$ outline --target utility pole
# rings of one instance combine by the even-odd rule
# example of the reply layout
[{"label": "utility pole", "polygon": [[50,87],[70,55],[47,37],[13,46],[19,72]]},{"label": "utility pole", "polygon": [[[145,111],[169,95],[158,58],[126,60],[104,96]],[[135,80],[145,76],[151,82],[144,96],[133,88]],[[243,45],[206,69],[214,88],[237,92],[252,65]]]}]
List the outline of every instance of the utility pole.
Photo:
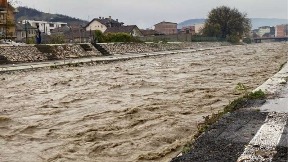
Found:
[{"label": "utility pole", "polygon": [[8,37],[7,38],[8,30],[8,1],[6,1],[6,23],[5,36],[6,41]]},{"label": "utility pole", "polygon": [[82,26],[81,24],[79,29],[80,37],[80,43],[82,43]]},{"label": "utility pole", "polygon": [[80,42],[81,44],[81,38],[82,40],[81,35],[81,28],[79,28],[79,30]]},{"label": "utility pole", "polygon": [[[25,41],[27,45],[28,43],[28,35],[27,22],[27,13],[25,8]],[[21,25],[23,23],[22,21]],[[22,39],[22,38],[21,37],[21,39]]]},{"label": "utility pole", "polygon": [[25,38],[26,41],[26,45],[28,42],[28,33],[27,24],[27,20],[25,20],[25,34],[26,40]]}]

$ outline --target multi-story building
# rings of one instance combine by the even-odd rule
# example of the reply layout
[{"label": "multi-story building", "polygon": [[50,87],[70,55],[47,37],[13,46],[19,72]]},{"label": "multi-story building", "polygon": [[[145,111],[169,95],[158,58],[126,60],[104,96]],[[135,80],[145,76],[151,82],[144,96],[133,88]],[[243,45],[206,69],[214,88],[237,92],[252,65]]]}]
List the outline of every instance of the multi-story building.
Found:
[{"label": "multi-story building", "polygon": [[277,25],[275,28],[275,37],[284,37],[288,36],[288,24],[283,24],[281,25]]},{"label": "multi-story building", "polygon": [[195,26],[195,33],[198,34],[201,32],[204,27],[204,23],[199,23],[201,24],[197,24],[193,25]]},{"label": "multi-story building", "polygon": [[12,39],[14,40],[16,37],[16,30],[15,17],[15,13],[18,11],[12,5],[7,2],[7,0],[0,0],[0,36],[1,38]]},{"label": "multi-story building", "polygon": [[51,22],[43,21],[27,20],[22,20],[22,24],[29,23],[31,26],[37,28],[35,27],[39,26],[40,31],[45,34],[50,35],[51,35],[51,31],[55,29],[60,27],[64,27],[67,26],[67,23],[61,22]]},{"label": "multi-story building", "polygon": [[155,26],[155,31],[162,33],[166,35],[175,34],[177,34],[177,23],[170,22],[166,22],[164,21],[162,22],[161,22],[157,24],[153,25]]},{"label": "multi-story building", "polygon": [[204,24],[195,24],[191,26],[188,26],[182,27],[183,28],[179,31],[182,33],[191,34],[195,35],[193,34],[199,34],[202,30],[204,28]]},{"label": "multi-story building", "polygon": [[270,26],[261,26],[263,27],[259,27],[258,34],[260,37],[263,37],[264,34],[269,33],[270,33],[271,30]]},{"label": "multi-story building", "polygon": [[275,37],[275,27],[271,26],[273,27],[269,26],[263,26],[261,27],[257,28],[259,29],[255,29],[251,31],[253,33],[249,34],[254,38],[265,37]]},{"label": "multi-story building", "polygon": [[87,31],[92,31],[99,30],[103,33],[105,32],[107,28],[115,27],[119,27],[123,26],[124,23],[123,22],[119,22],[118,19],[115,20],[114,21],[110,15],[109,18],[106,18],[102,17],[96,18],[91,21],[84,27],[86,30]]},{"label": "multi-story building", "polygon": [[185,26],[187,27],[182,27],[181,32],[181,33],[190,34],[195,34],[195,26]]}]

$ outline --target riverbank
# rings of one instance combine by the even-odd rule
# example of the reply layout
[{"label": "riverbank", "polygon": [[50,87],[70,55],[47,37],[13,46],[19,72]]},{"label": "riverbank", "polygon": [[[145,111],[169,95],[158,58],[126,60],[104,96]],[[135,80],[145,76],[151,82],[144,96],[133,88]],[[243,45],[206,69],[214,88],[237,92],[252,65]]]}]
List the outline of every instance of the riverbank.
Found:
[{"label": "riverbank", "polygon": [[[92,44],[42,44],[40,45],[26,45],[18,46],[0,45],[0,65],[9,64],[29,63],[34,62],[44,62],[51,61],[66,60],[86,58],[90,58],[104,55]],[[166,51],[176,50],[195,49],[217,47],[224,45],[230,45],[227,43],[223,43],[211,42],[213,43],[205,42],[196,43],[190,42],[179,42],[177,43],[108,43],[98,44],[99,47],[105,50],[105,55],[125,54],[130,53],[148,53]]]}]

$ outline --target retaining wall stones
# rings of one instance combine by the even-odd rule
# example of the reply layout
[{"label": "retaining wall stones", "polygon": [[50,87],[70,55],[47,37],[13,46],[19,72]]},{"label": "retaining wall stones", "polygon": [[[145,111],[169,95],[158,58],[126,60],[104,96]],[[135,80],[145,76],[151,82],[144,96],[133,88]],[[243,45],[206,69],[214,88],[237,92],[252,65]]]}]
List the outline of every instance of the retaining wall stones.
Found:
[{"label": "retaining wall stones", "polygon": [[0,49],[0,63],[4,63],[23,62],[31,62],[42,61],[47,60],[47,57],[42,53],[34,46],[16,46],[18,47],[10,46],[1,46]]},{"label": "retaining wall stones", "polygon": [[[45,55],[46,55],[49,60],[54,60],[70,58],[79,58],[83,57],[100,56],[101,54],[98,50],[94,49],[96,48],[90,44],[86,44],[86,46],[85,50],[83,45],[76,44],[78,45],[68,44],[64,44],[66,45],[36,45],[36,48],[40,51]],[[89,50],[87,49],[88,47],[89,49]]]},{"label": "retaining wall stones", "polygon": [[115,54],[134,53],[154,52],[163,51],[175,50],[186,49],[192,49],[197,48],[212,47],[219,46],[222,44],[218,42],[199,42],[201,43],[195,42],[197,43],[190,42],[186,42],[184,43],[105,43],[101,44],[101,46],[107,50],[110,54]]},{"label": "retaining wall stones", "polygon": [[101,54],[98,50],[94,49],[96,48],[90,44],[82,45],[84,44],[66,44],[64,45],[36,45],[14,46],[0,46],[0,64],[16,63],[31,62],[38,62],[42,61],[55,60],[71,58],[89,57],[96,56],[100,56]]},{"label": "retaining wall stones", "polygon": [[[99,56],[102,54],[91,44],[74,44],[48,45],[44,44],[42,45],[36,45],[14,46],[0,46],[0,64],[17,63],[30,62],[34,62],[63,59],[72,58],[90,57],[95,56]],[[183,43],[117,43],[99,44],[104,48],[111,54],[137,53],[156,52],[161,51],[165,51],[187,49],[192,49],[210,47],[221,46],[222,43],[216,42],[192,42],[187,42]]]}]

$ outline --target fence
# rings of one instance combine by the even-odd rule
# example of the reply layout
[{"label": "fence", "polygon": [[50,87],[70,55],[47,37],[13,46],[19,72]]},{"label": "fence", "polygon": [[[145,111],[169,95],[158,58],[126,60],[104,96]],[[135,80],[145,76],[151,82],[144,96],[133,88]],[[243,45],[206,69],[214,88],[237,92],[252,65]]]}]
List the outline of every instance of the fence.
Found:
[{"label": "fence", "polygon": [[182,33],[180,34],[167,35],[151,36],[139,37],[139,38],[141,41],[150,42],[164,41],[171,42],[220,42],[227,41],[223,38],[213,37],[207,37],[197,36],[190,34],[186,34]]},{"label": "fence", "polygon": [[223,42],[227,40],[225,38],[215,37],[209,37],[197,36],[193,36],[191,40],[193,42]]}]

